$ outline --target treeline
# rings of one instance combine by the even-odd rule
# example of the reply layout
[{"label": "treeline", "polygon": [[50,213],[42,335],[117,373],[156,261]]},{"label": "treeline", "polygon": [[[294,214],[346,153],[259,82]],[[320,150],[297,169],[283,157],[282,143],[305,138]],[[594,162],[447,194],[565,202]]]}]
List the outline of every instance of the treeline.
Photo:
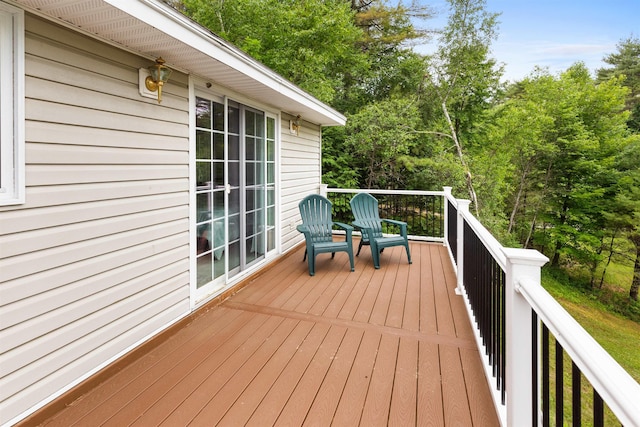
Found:
[{"label": "treeline", "polygon": [[[577,63],[558,76],[538,68],[522,81],[503,83],[503,68],[491,57],[491,44],[498,35],[499,15],[487,12],[485,0],[449,0],[448,23],[441,29],[428,27],[435,11],[412,0],[391,6],[382,0],[165,0],[317,97],[347,115],[348,121],[344,128],[326,128],[323,133],[323,182],[336,187],[435,190],[451,185],[457,197],[471,199],[474,212],[504,244],[538,249],[550,257],[552,265],[586,272],[592,287],[601,287],[609,262],[635,264],[632,282],[615,284],[629,290],[630,299],[637,300],[640,283],[640,40],[632,36],[619,42],[616,51],[603,59],[609,66],[592,75],[583,63]],[[412,47],[429,39],[438,43],[434,54],[419,55]]]}]

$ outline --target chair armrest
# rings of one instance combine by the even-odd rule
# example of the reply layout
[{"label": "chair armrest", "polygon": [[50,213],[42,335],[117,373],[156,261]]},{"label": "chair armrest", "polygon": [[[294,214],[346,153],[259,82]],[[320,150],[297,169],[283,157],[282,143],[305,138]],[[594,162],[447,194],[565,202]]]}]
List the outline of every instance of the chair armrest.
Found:
[{"label": "chair armrest", "polygon": [[407,223],[402,221],[389,219],[382,219],[383,222],[386,222],[395,225],[400,226],[404,225],[405,227],[407,224]]},{"label": "chair armrest", "polygon": [[350,244],[352,237],[353,227],[347,224],[340,222],[333,222],[333,224],[345,230],[345,240]]},{"label": "chair armrest", "polygon": [[390,219],[382,219],[382,221],[396,226],[400,227],[400,233],[403,237],[407,235],[407,223],[403,221],[394,220]]},{"label": "chair armrest", "polygon": [[305,240],[311,239],[311,231],[307,225],[301,224],[299,225],[297,225],[296,229],[305,236]]},{"label": "chair armrest", "polygon": [[350,225],[340,222],[333,222],[333,224],[345,230],[349,231],[353,231],[353,227]]},{"label": "chair armrest", "polygon": [[357,229],[364,229],[366,230],[372,228],[365,222],[363,222],[359,220],[356,220],[352,222],[353,226]]}]

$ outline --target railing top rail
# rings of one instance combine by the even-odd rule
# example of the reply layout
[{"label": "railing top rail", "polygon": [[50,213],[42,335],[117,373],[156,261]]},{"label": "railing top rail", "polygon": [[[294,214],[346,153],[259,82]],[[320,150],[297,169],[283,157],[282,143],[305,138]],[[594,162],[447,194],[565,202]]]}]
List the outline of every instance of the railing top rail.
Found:
[{"label": "railing top rail", "polygon": [[353,189],[331,188],[326,188],[327,192],[338,193],[359,193],[380,194],[403,195],[433,196],[444,196],[445,193],[442,191],[435,191],[413,190],[396,190],[374,189]]},{"label": "railing top rail", "polygon": [[640,412],[637,405],[640,400],[640,386],[595,340],[538,282],[528,278],[520,278],[517,284],[517,289],[527,301],[574,362],[607,404],[623,425],[629,425],[640,426]]},{"label": "railing top rail", "polygon": [[461,213],[469,226],[472,228],[478,237],[483,243],[486,248],[502,269],[504,272],[506,268],[506,257],[503,251],[503,247],[495,237],[482,225],[480,221],[467,211],[462,211]]}]

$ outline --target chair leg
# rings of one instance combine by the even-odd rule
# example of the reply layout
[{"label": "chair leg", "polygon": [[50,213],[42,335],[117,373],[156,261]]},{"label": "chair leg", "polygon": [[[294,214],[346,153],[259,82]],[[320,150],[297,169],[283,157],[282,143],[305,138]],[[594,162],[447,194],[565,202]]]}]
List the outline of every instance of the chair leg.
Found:
[{"label": "chair leg", "polygon": [[404,245],[406,246],[405,247],[408,259],[408,263],[411,264],[412,264],[412,261],[410,252],[408,243]]},{"label": "chair leg", "polygon": [[332,256],[331,259],[334,259],[335,255],[335,252],[332,252]]},{"label": "chair leg", "polygon": [[380,251],[378,248],[377,244],[373,243],[370,243],[371,251],[375,269],[379,269],[380,267]]},{"label": "chair leg", "polygon": [[351,272],[355,271],[354,270],[354,258],[352,250],[348,251],[348,253],[350,262]]},{"label": "chair leg", "polygon": [[315,274],[315,253],[311,253],[313,254],[309,254],[308,264],[309,270],[309,274],[310,276],[314,276]]},{"label": "chair leg", "polygon": [[358,249],[356,256],[359,256],[361,249],[364,243],[363,239],[361,238]]},{"label": "chair leg", "polygon": [[303,258],[303,262],[306,260],[307,256],[307,250],[306,248],[304,254]]}]

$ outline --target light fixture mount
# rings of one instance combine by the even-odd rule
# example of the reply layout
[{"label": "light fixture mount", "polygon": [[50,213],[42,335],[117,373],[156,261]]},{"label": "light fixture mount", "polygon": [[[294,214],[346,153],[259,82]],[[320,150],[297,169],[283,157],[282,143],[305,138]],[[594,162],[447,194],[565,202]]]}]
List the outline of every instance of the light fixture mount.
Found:
[{"label": "light fixture mount", "polygon": [[172,72],[171,69],[164,65],[165,61],[162,57],[158,57],[156,60],[154,65],[147,67],[150,75],[146,77],[145,82],[145,86],[149,91],[153,92],[157,91],[157,97],[158,103],[162,103],[162,88],[169,78]]}]

